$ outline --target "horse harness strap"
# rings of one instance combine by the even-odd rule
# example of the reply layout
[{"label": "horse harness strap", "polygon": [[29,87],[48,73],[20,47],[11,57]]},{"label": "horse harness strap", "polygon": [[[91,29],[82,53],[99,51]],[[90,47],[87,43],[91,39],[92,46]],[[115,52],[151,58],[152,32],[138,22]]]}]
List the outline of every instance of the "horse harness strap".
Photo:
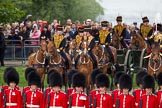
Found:
[{"label": "horse harness strap", "polygon": [[43,64],[33,64],[32,67],[37,68],[45,68],[45,65]]}]

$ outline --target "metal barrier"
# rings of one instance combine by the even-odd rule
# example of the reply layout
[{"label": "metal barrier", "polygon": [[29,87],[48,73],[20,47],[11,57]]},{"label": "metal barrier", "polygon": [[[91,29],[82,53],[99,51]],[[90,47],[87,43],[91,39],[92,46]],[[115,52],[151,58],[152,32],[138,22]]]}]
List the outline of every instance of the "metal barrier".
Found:
[{"label": "metal barrier", "polygon": [[[33,50],[40,47],[39,45],[39,40],[26,40],[23,42],[16,40],[6,40],[6,44],[5,57],[4,59],[7,60],[20,60],[24,61],[27,60],[28,56],[33,52]],[[33,41],[38,42],[38,44],[36,45],[29,44],[32,42],[35,42]]]}]

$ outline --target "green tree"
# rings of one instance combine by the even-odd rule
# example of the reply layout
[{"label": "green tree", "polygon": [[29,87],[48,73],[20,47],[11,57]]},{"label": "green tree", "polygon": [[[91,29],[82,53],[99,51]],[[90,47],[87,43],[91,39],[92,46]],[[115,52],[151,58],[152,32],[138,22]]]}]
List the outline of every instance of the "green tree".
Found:
[{"label": "green tree", "polygon": [[11,3],[7,2],[1,2],[0,5],[0,23],[6,24],[4,23],[19,21],[25,14],[25,12],[20,10],[12,5]]},{"label": "green tree", "polygon": [[13,3],[15,7],[19,8],[19,9],[23,10],[28,14],[32,14],[32,18],[36,20],[36,19],[40,19],[50,21],[50,23],[53,19],[57,19],[61,21],[63,22],[61,23],[65,23],[66,19],[70,18],[73,21],[78,20],[83,21],[88,18],[90,18],[94,20],[97,16],[105,14],[103,9],[97,1],[98,0],[16,0],[16,3],[15,0],[7,0]]}]

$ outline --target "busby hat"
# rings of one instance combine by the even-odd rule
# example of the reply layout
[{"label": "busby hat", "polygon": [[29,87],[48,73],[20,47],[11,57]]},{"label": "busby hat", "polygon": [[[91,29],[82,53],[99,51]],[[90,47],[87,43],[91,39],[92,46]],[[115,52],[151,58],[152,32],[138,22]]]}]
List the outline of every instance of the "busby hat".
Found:
[{"label": "busby hat", "polygon": [[109,83],[110,83],[109,79],[105,74],[101,73],[102,74],[98,74],[96,78],[96,82],[97,88],[101,87],[105,87],[109,88]]},{"label": "busby hat", "polygon": [[12,82],[16,83],[17,86],[19,82],[19,75],[17,71],[15,70],[8,72],[6,81],[8,85]]},{"label": "busby hat", "polygon": [[122,16],[117,16],[116,21],[118,22],[122,22]]},{"label": "busby hat", "polygon": [[49,77],[49,83],[51,87],[53,87],[57,86],[62,87],[62,76],[60,74],[60,72],[59,74],[56,70],[55,72],[52,72]]},{"label": "busby hat", "polygon": [[157,30],[161,32],[162,32],[162,25],[161,24],[157,24]]},{"label": "busby hat", "polygon": [[61,25],[57,25],[56,30],[59,31],[63,31],[63,26]]},{"label": "busby hat", "polygon": [[151,75],[145,75],[143,79],[143,83],[142,83],[144,90],[146,88],[150,88],[154,89],[155,84],[154,79]]},{"label": "busby hat", "polygon": [[91,30],[91,26],[84,26],[84,32],[90,32]]},{"label": "busby hat", "polygon": [[96,84],[96,78],[98,74],[102,73],[101,69],[98,68],[94,69],[91,73],[91,77],[90,75],[91,79],[91,82],[93,85]]},{"label": "busby hat", "polygon": [[148,74],[147,73],[145,70],[140,70],[136,75],[136,83],[139,87],[140,83],[141,85],[143,81],[143,77]]},{"label": "busby hat", "polygon": [[[49,84],[49,79],[50,75],[54,72],[58,72],[54,69],[53,69],[49,71],[48,70],[47,77],[47,84]],[[51,86],[51,85],[50,84],[50,86]]]},{"label": "busby hat", "polygon": [[119,82],[119,78],[124,74],[126,73],[121,72],[117,72],[115,75],[114,80],[115,86],[116,84],[116,87]]},{"label": "busby hat", "polygon": [[129,89],[129,92],[132,88],[132,79],[129,75],[125,74],[123,74],[119,79],[120,90],[121,89]]},{"label": "busby hat", "polygon": [[148,22],[149,22],[149,20],[147,16],[146,16],[142,18],[143,22],[143,23]]},{"label": "busby hat", "polygon": [[162,72],[160,72],[157,77],[157,81],[159,86],[162,86]]},{"label": "busby hat", "polygon": [[78,28],[78,32],[83,33],[84,32],[84,28],[85,27],[81,26]]},{"label": "busby hat", "polygon": [[29,80],[27,78],[29,77],[27,77],[29,73],[34,72],[32,71],[36,71],[36,69],[32,67],[28,67],[27,69],[26,67],[25,74],[25,78],[27,82]]},{"label": "busby hat", "polygon": [[102,27],[108,27],[108,21],[102,21],[101,24]]},{"label": "busby hat", "polygon": [[4,71],[3,78],[5,83],[6,81],[7,83],[7,77],[8,73],[15,71],[17,70],[13,67],[7,67]]},{"label": "busby hat", "polygon": [[78,73],[78,71],[77,70],[73,70],[73,69],[69,71],[68,74],[68,80],[69,84],[72,84],[72,78],[74,74]]},{"label": "busby hat", "polygon": [[77,87],[83,87],[84,88],[85,87],[86,79],[84,75],[85,74],[83,74],[79,72],[79,73],[74,74],[72,80],[72,85],[74,88]]},{"label": "busby hat", "polygon": [[28,84],[29,86],[33,85],[37,85],[39,88],[41,85],[41,80],[40,75],[36,72],[38,71],[34,71],[28,74]]}]

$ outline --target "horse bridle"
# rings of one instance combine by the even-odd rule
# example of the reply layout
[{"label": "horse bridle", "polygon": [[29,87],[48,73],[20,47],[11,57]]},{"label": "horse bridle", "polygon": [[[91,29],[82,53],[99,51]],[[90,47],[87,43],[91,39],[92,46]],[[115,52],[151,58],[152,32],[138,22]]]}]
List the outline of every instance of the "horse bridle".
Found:
[{"label": "horse bridle", "polygon": [[[161,65],[162,65],[160,53],[159,56],[160,60],[159,58],[160,63],[158,68],[156,68],[156,64],[158,64],[152,59],[153,53],[151,53],[151,55],[149,59],[149,66],[152,71],[153,69],[154,74],[156,74],[156,71],[160,69]],[[154,63],[154,67],[151,66],[151,61]]]}]

